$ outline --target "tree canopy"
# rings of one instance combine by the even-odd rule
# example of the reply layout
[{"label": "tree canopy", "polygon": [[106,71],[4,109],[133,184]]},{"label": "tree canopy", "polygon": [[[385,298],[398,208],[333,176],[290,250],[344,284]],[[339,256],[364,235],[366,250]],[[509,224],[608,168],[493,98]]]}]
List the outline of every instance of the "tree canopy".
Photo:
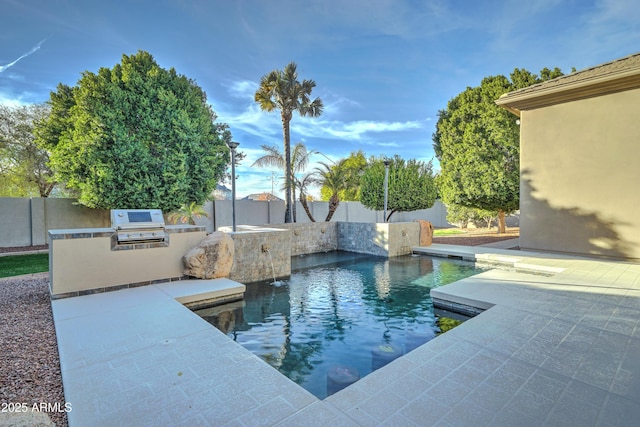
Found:
[{"label": "tree canopy", "polygon": [[285,181],[285,223],[291,222],[292,218],[291,206],[292,202],[292,189],[294,177],[291,172],[290,123],[294,111],[302,116],[319,117],[323,111],[323,104],[320,98],[311,99],[311,93],[316,84],[313,80],[298,81],[297,65],[292,61],[282,70],[274,70],[261,77],[260,85],[253,98],[263,111],[270,112],[276,110],[280,110],[283,129],[285,177],[289,177]]},{"label": "tree canopy", "polygon": [[149,53],[141,51],[134,55],[123,55],[122,62],[111,69],[102,67],[97,73],[85,71],[75,87],[60,84],[50,97],[51,115],[36,131],[38,139],[51,150],[50,163],[57,179],[78,192],[79,203],[92,208],[158,208],[169,212],[191,203],[202,204],[225,172],[230,152],[223,142],[230,137],[226,124],[214,123],[216,115],[206,101],[206,95],[194,81],[176,73],[173,68],[167,70],[160,67]]},{"label": "tree canopy", "polygon": [[47,165],[49,154],[46,150],[38,146],[34,137],[33,130],[37,123],[46,119],[49,113],[49,108],[44,104],[34,104],[24,106],[12,107],[0,105],[0,196],[21,197],[48,197],[56,184],[53,178],[53,174]]},{"label": "tree canopy", "polygon": [[[406,161],[397,155],[390,159],[388,183],[388,193],[387,208],[389,212],[384,222],[388,222],[394,212],[404,212],[431,208],[435,202],[437,194],[433,175],[432,162],[424,162],[411,159]],[[385,171],[384,158],[371,158],[360,180],[361,202],[365,207],[375,210],[384,210],[384,181]]]},{"label": "tree canopy", "polygon": [[546,68],[541,71],[541,77],[522,69],[516,69],[510,74],[511,80],[502,75],[485,77],[479,87],[470,87],[449,101],[446,109],[440,111],[436,131],[433,136],[434,149],[442,170],[437,178],[438,188],[444,202],[448,205],[459,205],[499,212],[500,224],[500,231],[504,232],[504,214],[519,209],[519,128],[516,118],[510,113],[494,103],[502,94],[525,87],[562,75],[559,69],[550,70]]},{"label": "tree canopy", "polygon": [[447,205],[447,221],[448,221],[457,225],[461,228],[466,229],[469,223],[472,222],[477,226],[481,223],[488,228],[490,228],[492,223],[498,216],[498,212],[462,206],[453,204],[454,205]]}]

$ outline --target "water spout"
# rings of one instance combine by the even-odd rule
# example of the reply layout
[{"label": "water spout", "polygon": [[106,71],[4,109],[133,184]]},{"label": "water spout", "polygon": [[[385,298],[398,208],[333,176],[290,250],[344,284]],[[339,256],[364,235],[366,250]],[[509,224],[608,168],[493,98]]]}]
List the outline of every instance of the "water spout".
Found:
[{"label": "water spout", "polygon": [[281,286],[283,282],[281,281],[277,281],[276,278],[274,265],[272,256],[269,250],[269,246],[265,244],[263,245],[262,246],[262,251],[267,253],[269,257],[271,264],[273,277],[273,281],[270,285],[277,286]]}]

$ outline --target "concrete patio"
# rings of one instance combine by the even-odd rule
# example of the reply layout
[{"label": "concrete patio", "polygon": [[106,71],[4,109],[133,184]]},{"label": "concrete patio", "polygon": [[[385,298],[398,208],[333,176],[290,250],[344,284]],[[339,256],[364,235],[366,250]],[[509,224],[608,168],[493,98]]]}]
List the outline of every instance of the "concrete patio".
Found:
[{"label": "concrete patio", "polygon": [[74,406],[68,417],[70,426],[181,426],[259,425],[306,426],[436,425],[441,426],[637,426],[640,413],[640,264],[575,258],[566,256],[492,248],[435,245],[414,250],[435,255],[471,259],[501,267],[432,291],[433,296],[446,301],[491,308],[321,402],[187,309],[176,299],[175,283],[153,285],[52,301],[66,400]]}]

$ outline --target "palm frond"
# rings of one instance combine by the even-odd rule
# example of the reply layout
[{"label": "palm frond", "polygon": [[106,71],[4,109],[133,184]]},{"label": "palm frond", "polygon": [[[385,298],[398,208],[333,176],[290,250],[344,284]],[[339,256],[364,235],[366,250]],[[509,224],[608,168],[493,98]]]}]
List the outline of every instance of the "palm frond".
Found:
[{"label": "palm frond", "polygon": [[280,150],[275,146],[261,145],[262,150],[266,152],[266,154],[256,160],[251,166],[254,167],[274,167],[282,169],[285,163],[284,156]]}]

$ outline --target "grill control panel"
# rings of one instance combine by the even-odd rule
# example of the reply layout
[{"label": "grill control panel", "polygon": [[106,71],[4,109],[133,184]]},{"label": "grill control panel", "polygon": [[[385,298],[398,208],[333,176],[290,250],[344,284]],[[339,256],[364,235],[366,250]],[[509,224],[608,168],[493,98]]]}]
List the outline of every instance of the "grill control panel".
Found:
[{"label": "grill control panel", "polygon": [[126,209],[124,210],[111,210],[111,219],[112,227],[116,230],[118,243],[153,242],[164,241],[166,237],[164,218],[160,209]]}]

